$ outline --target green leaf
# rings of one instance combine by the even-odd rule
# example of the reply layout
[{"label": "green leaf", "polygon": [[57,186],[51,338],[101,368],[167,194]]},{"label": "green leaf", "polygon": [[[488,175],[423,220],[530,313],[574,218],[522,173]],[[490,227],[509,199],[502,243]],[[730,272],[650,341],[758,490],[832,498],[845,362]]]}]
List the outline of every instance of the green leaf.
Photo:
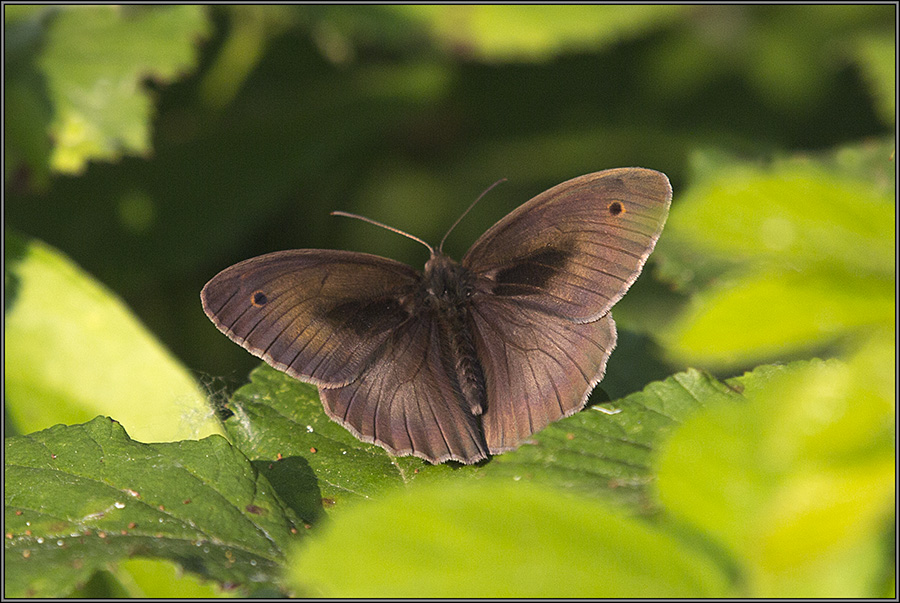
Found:
[{"label": "green leaf", "polygon": [[740,399],[740,394],[706,374],[691,370],[648,385],[643,391],[610,403],[588,409],[548,426],[514,451],[493,457],[489,462],[467,467],[453,462],[435,466],[415,457],[393,458],[378,446],[363,443],[325,414],[315,387],[298,381],[263,364],[251,373],[251,383],[235,392],[227,407],[235,414],[224,422],[230,437],[270,480],[282,498],[310,524],[321,518],[323,505],[338,512],[351,502],[378,497],[392,489],[423,481],[438,481],[453,485],[462,480],[486,476],[539,484],[595,497],[645,513],[657,507],[646,491],[652,478],[651,459],[660,442],[684,419],[705,406],[721,400]]},{"label": "green leaf", "polygon": [[821,270],[816,272],[772,271],[725,280],[694,297],[686,313],[666,334],[664,342],[681,357],[705,366],[736,366],[782,355],[788,350],[808,350],[825,344],[845,333],[859,332],[870,327],[892,328],[895,305],[895,286],[892,278],[868,278],[835,270]]},{"label": "green leaf", "polygon": [[10,437],[5,440],[5,552],[6,596],[61,597],[111,563],[137,556],[172,560],[191,572],[225,583],[243,583],[272,580],[291,540],[292,520],[266,479],[253,468],[249,461],[220,436],[176,443],[143,444],[130,439],[121,425],[107,417],[99,417],[84,425],[54,427],[25,436]]},{"label": "green leaf", "polygon": [[155,599],[172,598],[207,598],[222,597],[223,589],[211,581],[203,579],[192,573],[187,573],[176,563],[163,559],[133,558],[116,562],[115,576],[126,590],[128,596],[132,598],[151,598]]},{"label": "green leaf", "polygon": [[42,243],[7,232],[5,275],[5,406],[15,428],[25,433],[60,423],[82,423],[99,414],[114,415],[137,439],[144,441],[163,441],[202,436],[221,431],[206,402],[206,396],[179,362],[155,339],[118,298],[57,251]]},{"label": "green leaf", "polygon": [[794,269],[819,264],[834,265],[863,273],[891,274],[895,264],[892,243],[895,210],[892,192],[877,188],[873,183],[860,179],[847,178],[811,163],[798,163],[782,163],[769,170],[743,166],[720,170],[707,180],[696,185],[681,195],[666,225],[665,237],[685,242],[714,255],[746,261],[764,261]]},{"label": "green leaf", "polygon": [[566,419],[554,423],[532,437],[534,443],[496,457],[482,471],[494,477],[503,477],[598,497],[610,502],[629,505],[638,510],[646,511],[657,506],[647,490],[653,478],[652,460],[661,442],[687,417],[711,404],[741,399],[738,393],[705,373],[690,370],[650,384],[642,391],[609,403],[591,407]]},{"label": "green leaf", "polygon": [[869,328],[889,328],[894,318],[894,179],[888,169],[889,153],[879,144],[875,154],[867,147],[843,149],[816,160],[794,157],[764,169],[714,159],[699,162],[700,182],[683,194],[673,209],[658,251],[666,260],[666,272],[683,284],[702,275],[701,292],[662,336],[670,354],[681,361],[719,367],[742,366],[765,359],[779,358],[824,345],[844,335],[856,335]]},{"label": "green leaf", "polygon": [[145,154],[150,150],[151,97],[140,89],[144,78],[151,77],[158,82],[168,82],[195,66],[196,42],[209,31],[204,8],[197,6],[145,7],[95,6],[91,7],[63,8],[48,23],[43,47],[36,61],[46,78],[47,91],[54,108],[51,130],[55,145],[50,161],[55,170],[68,173],[79,173],[90,159],[116,160],[124,153]]},{"label": "green leaf", "polygon": [[886,124],[893,124],[896,116],[896,42],[893,35],[881,36],[870,35],[861,37],[858,41],[855,50],[856,59],[862,72],[870,87],[880,117]]},{"label": "green leaf", "polygon": [[406,6],[393,7],[398,13],[427,23],[438,40],[448,49],[457,51],[461,49],[481,59],[492,61],[527,60],[547,60],[561,53],[593,50],[626,39],[636,37],[665,23],[673,21],[682,13],[684,8],[673,6],[529,6],[476,5],[458,6]]},{"label": "green leaf", "polygon": [[326,533],[316,540],[311,539],[289,561],[290,580],[304,596],[348,597],[716,597],[726,596],[730,593],[724,573],[708,558],[666,533],[640,521],[611,512],[595,501],[586,500],[525,484],[500,483],[490,480],[455,484],[452,489],[440,484],[417,486],[353,508],[331,522]]},{"label": "green leaf", "polygon": [[695,416],[673,435],[663,451],[659,467],[658,494],[667,509],[700,529],[731,551],[745,579],[749,597],[880,597],[881,565],[888,554],[881,539],[894,516],[895,355],[892,338],[876,338],[847,363],[835,360],[792,363],[786,367],[758,369],[736,381],[746,390],[747,405],[722,405]]}]

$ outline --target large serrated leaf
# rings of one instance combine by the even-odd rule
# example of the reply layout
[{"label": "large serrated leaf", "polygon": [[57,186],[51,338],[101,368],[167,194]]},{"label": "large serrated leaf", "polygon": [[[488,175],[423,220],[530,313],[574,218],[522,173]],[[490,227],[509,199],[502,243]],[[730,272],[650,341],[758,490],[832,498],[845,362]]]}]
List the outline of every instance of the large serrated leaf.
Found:
[{"label": "large serrated leaf", "polygon": [[552,486],[606,499],[643,511],[653,507],[645,489],[651,477],[650,458],[660,442],[674,427],[697,410],[722,401],[741,399],[737,392],[707,374],[692,370],[650,384],[642,391],[605,405],[616,414],[606,414],[594,406],[547,427],[518,449],[472,467],[451,463],[435,466],[414,457],[392,458],[382,448],[361,442],[325,415],[315,387],[295,380],[263,364],[251,374],[251,383],[237,391],[228,406],[235,414],[226,421],[226,428],[234,443],[258,464],[285,500],[308,522],[321,516],[321,496],[327,507],[365,498],[373,498],[394,487],[408,485],[414,481],[457,480],[486,475]]},{"label": "large serrated leaf", "polygon": [[361,442],[325,414],[315,387],[295,380],[265,365],[251,372],[251,383],[235,392],[229,407],[235,414],[224,423],[229,436],[251,459],[261,461],[261,470],[268,475],[285,499],[293,501],[298,512],[307,520],[314,520],[321,512],[321,500],[309,497],[309,485],[317,486],[326,505],[341,504],[346,501],[371,497],[391,487],[407,483],[421,474],[450,474],[456,468],[449,464],[433,466],[415,457],[393,458],[378,446]]},{"label": "large serrated leaf", "polygon": [[245,457],[220,436],[176,443],[144,444],[130,439],[120,424],[101,416],[84,425],[56,426],[30,435],[7,438],[5,445],[5,587],[7,596],[63,596],[110,563],[137,556],[169,559],[202,576],[232,584],[272,580],[296,529],[290,511],[286,510],[266,478],[260,475]]},{"label": "large serrated leaf", "polygon": [[652,478],[652,461],[659,444],[683,421],[697,411],[711,405],[741,399],[739,393],[705,373],[690,370],[650,384],[643,390],[610,403],[591,407],[566,419],[552,424],[532,437],[534,443],[497,457],[483,469],[486,474],[539,483],[595,496],[647,510],[655,505],[648,496],[647,487]]}]

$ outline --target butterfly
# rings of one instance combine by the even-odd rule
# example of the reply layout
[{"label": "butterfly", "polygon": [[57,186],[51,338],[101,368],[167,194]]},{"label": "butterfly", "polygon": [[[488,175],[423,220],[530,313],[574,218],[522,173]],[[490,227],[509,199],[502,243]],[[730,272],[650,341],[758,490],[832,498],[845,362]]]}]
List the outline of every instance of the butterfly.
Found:
[{"label": "butterfly", "polygon": [[616,328],[610,310],[636,280],[662,232],[673,192],[665,174],[644,168],[619,168],[583,175],[553,187],[518,207],[485,232],[458,263],[418,238],[431,252],[422,272],[388,258],[342,250],[288,250],[255,257],[226,268],[207,283],[201,293],[202,308],[217,327],[231,339],[278,370],[317,386],[327,415],[361,440],[379,445],[394,456],[414,455],[435,464],[450,460],[470,464],[518,447],[548,424],[583,409],[594,386],[603,378],[609,356],[616,344]]}]

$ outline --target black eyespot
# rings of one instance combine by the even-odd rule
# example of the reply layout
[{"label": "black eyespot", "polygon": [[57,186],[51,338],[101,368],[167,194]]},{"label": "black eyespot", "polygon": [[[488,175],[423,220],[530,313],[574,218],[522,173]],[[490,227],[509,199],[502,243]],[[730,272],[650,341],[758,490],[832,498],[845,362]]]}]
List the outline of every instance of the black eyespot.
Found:
[{"label": "black eyespot", "polygon": [[619,201],[614,201],[609,204],[608,208],[609,212],[612,216],[617,216],[624,212],[624,208]]},{"label": "black eyespot", "polygon": [[267,304],[268,300],[266,295],[261,291],[257,291],[252,294],[251,301],[252,304],[257,307],[261,307]]}]

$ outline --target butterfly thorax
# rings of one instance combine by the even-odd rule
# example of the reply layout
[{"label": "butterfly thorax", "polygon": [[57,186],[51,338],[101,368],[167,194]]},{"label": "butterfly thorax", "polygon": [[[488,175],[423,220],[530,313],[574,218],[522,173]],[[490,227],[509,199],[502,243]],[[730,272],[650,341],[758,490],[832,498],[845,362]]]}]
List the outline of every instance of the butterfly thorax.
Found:
[{"label": "butterfly thorax", "polygon": [[474,277],[470,271],[455,261],[439,252],[435,252],[425,265],[424,279],[425,289],[425,303],[434,309],[439,319],[447,343],[448,363],[448,372],[455,382],[471,413],[478,416],[484,412],[486,404],[486,389],[483,371],[477,356],[468,317],[469,309],[469,298],[474,290],[473,283]]}]

